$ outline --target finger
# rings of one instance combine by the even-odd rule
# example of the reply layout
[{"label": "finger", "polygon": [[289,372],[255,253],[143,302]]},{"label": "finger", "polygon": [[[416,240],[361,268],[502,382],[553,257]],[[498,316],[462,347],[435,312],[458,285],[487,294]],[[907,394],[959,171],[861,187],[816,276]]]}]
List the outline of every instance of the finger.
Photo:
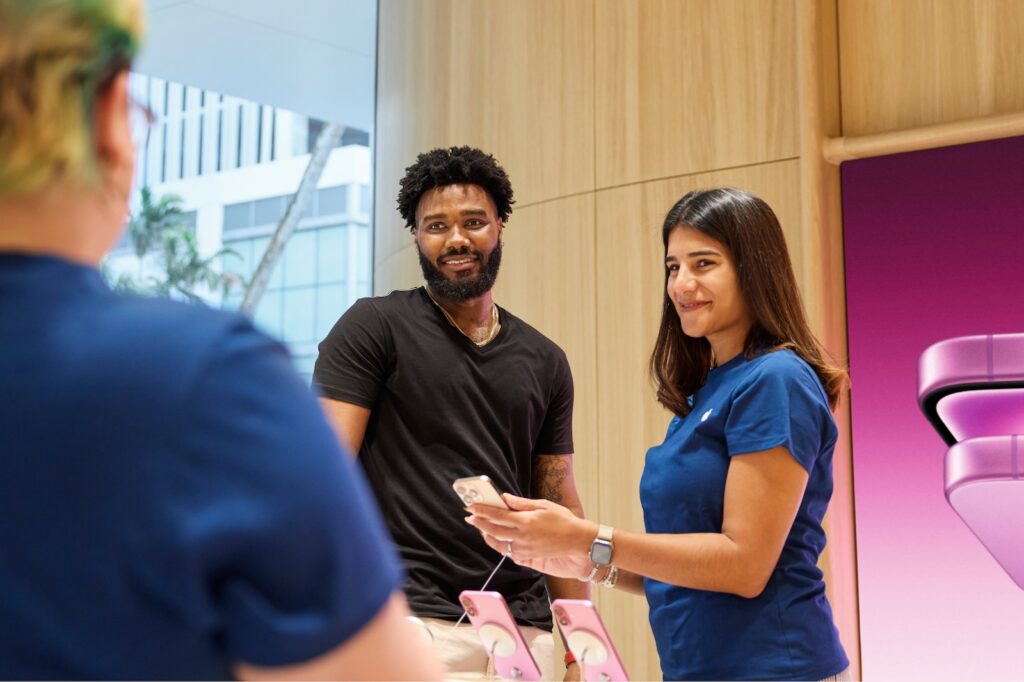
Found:
[{"label": "finger", "polygon": [[491,522],[478,516],[471,516],[465,518],[466,523],[478,529],[482,532],[492,535],[506,542],[515,539],[517,532],[515,528]]},{"label": "finger", "polygon": [[515,513],[505,509],[489,505],[479,504],[473,504],[466,507],[469,512],[476,516],[507,525],[514,525],[514,519]]},{"label": "finger", "polygon": [[482,537],[487,545],[500,554],[507,554],[508,543],[486,533],[481,533]]},{"label": "finger", "polygon": [[519,497],[508,493],[504,493],[503,497],[510,508],[516,511],[522,511],[548,508],[552,503],[547,500],[539,499],[534,499]]}]

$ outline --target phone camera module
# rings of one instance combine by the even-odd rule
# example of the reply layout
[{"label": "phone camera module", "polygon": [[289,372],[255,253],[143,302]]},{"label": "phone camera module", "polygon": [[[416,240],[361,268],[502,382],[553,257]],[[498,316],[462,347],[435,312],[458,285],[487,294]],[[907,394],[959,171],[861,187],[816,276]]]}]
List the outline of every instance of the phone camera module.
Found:
[{"label": "phone camera module", "polygon": [[474,617],[478,614],[472,601],[468,599],[464,599],[462,603],[465,608],[468,615]]}]

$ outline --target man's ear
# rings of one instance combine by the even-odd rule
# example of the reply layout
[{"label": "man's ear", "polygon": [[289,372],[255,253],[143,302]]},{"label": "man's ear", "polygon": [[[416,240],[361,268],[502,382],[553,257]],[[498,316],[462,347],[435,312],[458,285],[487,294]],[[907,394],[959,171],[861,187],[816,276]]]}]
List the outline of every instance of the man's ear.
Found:
[{"label": "man's ear", "polygon": [[117,74],[105,88],[97,92],[93,109],[93,142],[95,155],[101,171],[115,170],[131,166],[134,160],[135,150],[133,143],[129,111],[128,86],[129,72],[125,70]]}]

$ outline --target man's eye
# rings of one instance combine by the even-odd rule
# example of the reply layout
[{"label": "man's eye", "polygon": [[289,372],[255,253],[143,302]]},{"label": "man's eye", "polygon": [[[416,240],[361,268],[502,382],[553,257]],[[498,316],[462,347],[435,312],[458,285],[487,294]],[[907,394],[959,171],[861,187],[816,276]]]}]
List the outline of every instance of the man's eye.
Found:
[{"label": "man's eye", "polygon": [[466,222],[466,227],[479,227],[485,224],[483,221],[476,219],[471,219]]}]

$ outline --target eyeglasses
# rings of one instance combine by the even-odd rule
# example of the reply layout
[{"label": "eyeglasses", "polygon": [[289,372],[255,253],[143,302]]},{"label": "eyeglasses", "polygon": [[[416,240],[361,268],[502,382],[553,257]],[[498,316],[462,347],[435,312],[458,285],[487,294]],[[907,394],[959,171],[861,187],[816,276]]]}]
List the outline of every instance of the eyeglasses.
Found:
[{"label": "eyeglasses", "polygon": [[133,97],[129,96],[129,118],[133,143],[138,148],[145,148],[148,144],[150,133],[153,127],[157,122],[157,116],[150,107],[140,102]]}]

